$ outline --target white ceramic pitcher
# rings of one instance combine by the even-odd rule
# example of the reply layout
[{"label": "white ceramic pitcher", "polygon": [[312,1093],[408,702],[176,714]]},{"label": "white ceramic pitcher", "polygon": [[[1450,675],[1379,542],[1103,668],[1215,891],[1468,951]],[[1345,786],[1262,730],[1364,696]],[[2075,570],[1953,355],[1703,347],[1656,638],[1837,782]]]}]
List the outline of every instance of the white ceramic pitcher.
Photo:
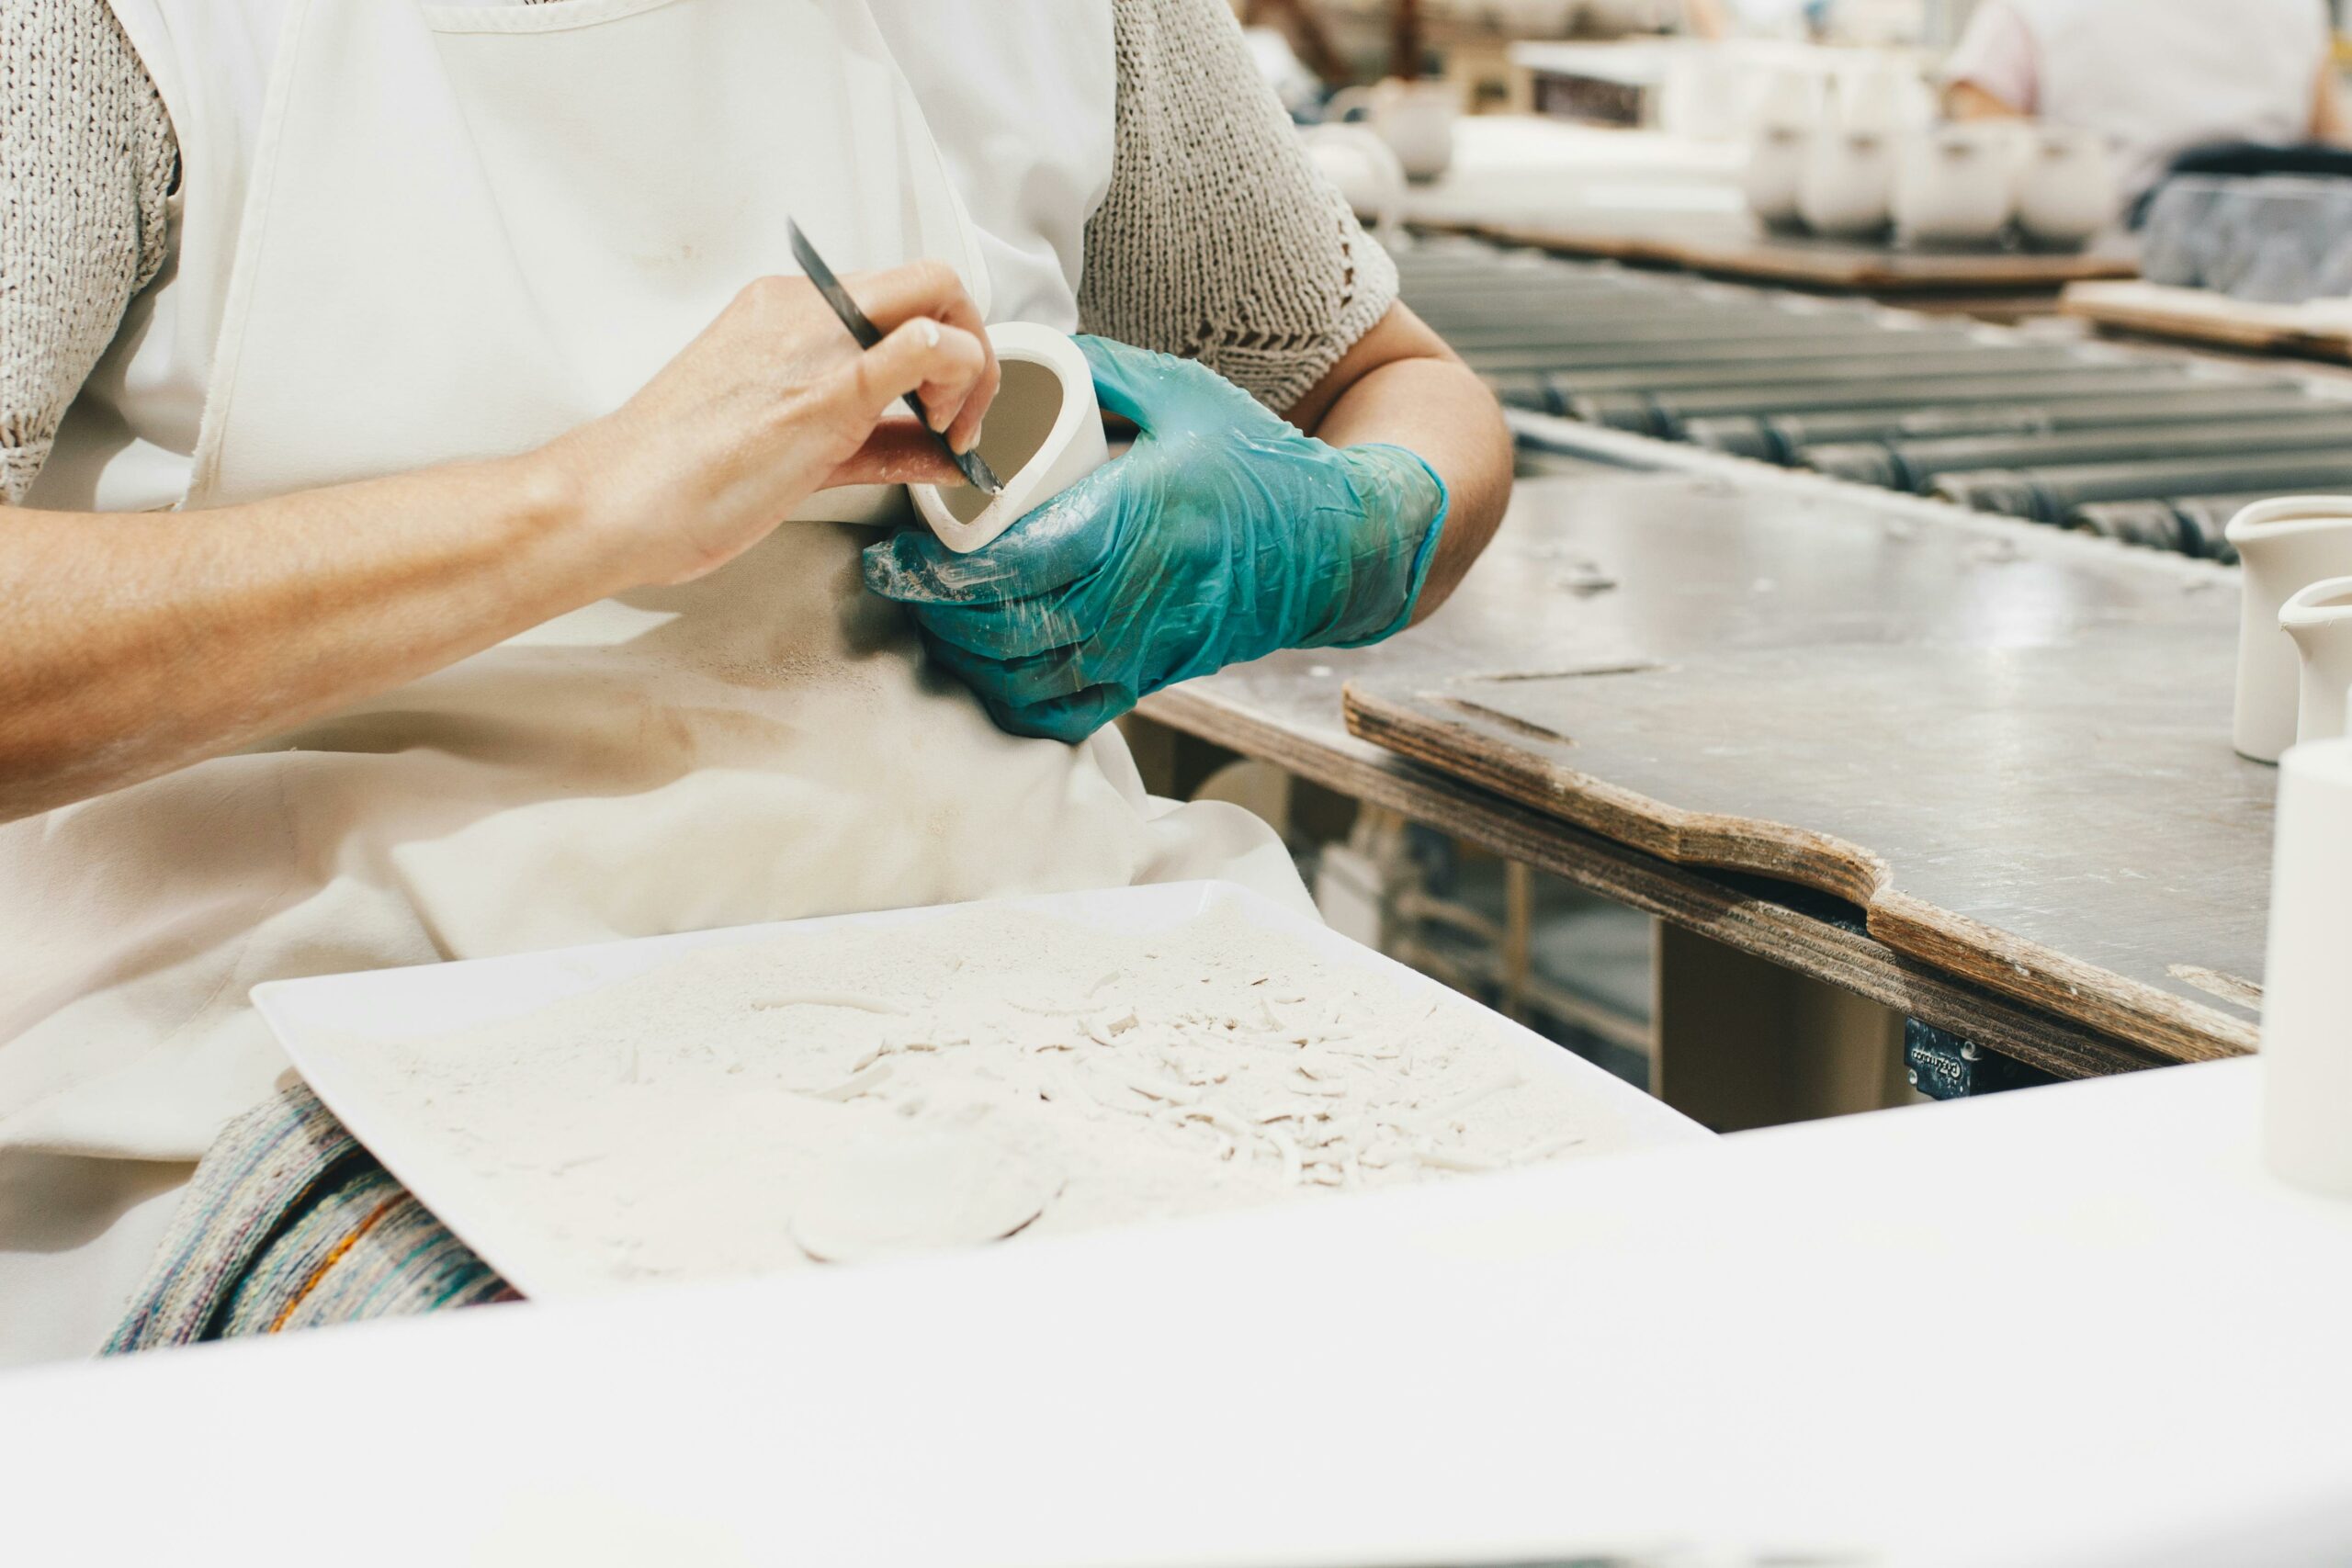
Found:
[{"label": "white ceramic pitcher", "polygon": [[2229,525],[2225,535],[2242,557],[2243,580],[2233,742],[2239,753],[2257,761],[2273,762],[2295,741],[2301,705],[2301,661],[2292,637],[2279,625],[2287,601],[2302,589],[2324,579],[2352,575],[2352,496],[2301,496],[2266,501],[2245,509]]},{"label": "white ceramic pitcher", "polygon": [[2262,1015],[2263,1117],[2265,1161],[2276,1176],[2312,1191],[2352,1199],[2352,911],[2344,892],[2352,883],[2352,739],[2299,744],[2281,762]]},{"label": "white ceramic pitcher", "polygon": [[1369,86],[1350,87],[1333,96],[1327,111],[1330,120],[1344,122],[1360,108],[1364,112],[1365,123],[1392,148],[1409,179],[1427,180],[1442,175],[1452,164],[1455,124],[1461,113],[1460,92],[1453,83],[1442,80],[1408,80],[1391,78]]},{"label": "white ceramic pitcher", "polygon": [[2301,666],[2296,743],[2300,745],[2341,738],[2346,732],[2347,697],[2352,697],[2352,575],[2321,580],[2301,589],[2289,598],[2281,611],[2280,626],[2296,645]]}]

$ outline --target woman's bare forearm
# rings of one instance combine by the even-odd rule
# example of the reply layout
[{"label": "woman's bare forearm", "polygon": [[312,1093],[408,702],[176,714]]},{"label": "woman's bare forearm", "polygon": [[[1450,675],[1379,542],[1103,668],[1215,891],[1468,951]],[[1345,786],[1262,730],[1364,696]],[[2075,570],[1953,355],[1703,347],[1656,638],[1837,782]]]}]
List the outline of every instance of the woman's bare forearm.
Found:
[{"label": "woman's bare forearm", "polygon": [[977,310],[949,267],[920,263],[848,280],[885,338],[862,351],[804,278],[757,279],[623,408],[524,457],[458,465],[212,510],[110,515],[0,509],[0,821],[85,798],[266,738],[419,677],[602,596],[714,570],[768,534],[811,492],[829,484],[956,480],[932,436],[883,415],[916,389],[957,450],[972,446],[998,378]]},{"label": "woman's bare forearm", "polygon": [[439,668],[622,585],[607,580],[613,558],[579,523],[580,502],[559,467],[538,456],[458,466],[209,511],[99,515],[33,511],[0,511],[0,604],[8,606],[0,650],[0,820],[113,789],[265,737]]},{"label": "woman's bare forearm", "polygon": [[1449,491],[1449,514],[1416,610],[1417,622],[1442,605],[1481,555],[1499,525],[1512,490],[1512,439],[1493,395],[1425,323],[1400,303],[1395,306],[1289,415],[1295,423],[1332,446],[1390,442],[1410,449],[1435,468]]}]

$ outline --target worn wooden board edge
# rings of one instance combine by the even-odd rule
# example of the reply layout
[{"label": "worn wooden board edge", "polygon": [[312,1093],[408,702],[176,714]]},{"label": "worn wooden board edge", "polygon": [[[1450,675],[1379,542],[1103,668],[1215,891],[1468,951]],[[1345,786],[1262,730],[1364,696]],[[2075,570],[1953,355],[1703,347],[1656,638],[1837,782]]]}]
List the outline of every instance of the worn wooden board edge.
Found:
[{"label": "worn wooden board edge", "polygon": [[1802,249],[1700,243],[1657,235],[1583,231],[1527,222],[1417,221],[1414,226],[1433,232],[1468,234],[1498,243],[1632,264],[1665,265],[1717,276],[1873,293],[1929,292],[1957,288],[2054,290],[2079,282],[2132,278],[2137,270],[2130,262],[2073,254],[1895,252],[1856,247],[1849,251],[1810,252]]},{"label": "worn wooden board edge", "polygon": [[2352,363],[2352,328],[2295,323],[2282,308],[2245,304],[2207,291],[2148,284],[2070,286],[2060,297],[2061,312],[2101,327],[2242,351]]},{"label": "worn wooden board edge", "polygon": [[2030,1006],[1902,953],[1870,935],[1714,880],[1702,870],[1661,860],[1365,742],[1308,733],[1226,696],[1217,676],[1164,690],[1143,701],[1139,716],[1272,765],[1368,805],[1399,813],[1508,859],[1521,862],[1624,906],[1823,981],[2064,1077],[2081,1078],[2171,1065],[2177,1058]]},{"label": "worn wooden board edge", "polygon": [[1776,822],[1692,812],[1540,759],[1506,739],[1512,721],[1483,716],[1458,696],[1442,692],[1425,694],[1426,703],[1450,710],[1445,718],[1349,685],[1342,694],[1348,728],[1355,737],[1668,862],[1757,874],[1814,888],[1860,907],[1869,933],[1890,948],[2032,1006],[2182,1062],[2220,1059],[2257,1049],[2257,1026],[1912,897],[1891,886],[1889,869],[1873,853],[1833,837]]}]

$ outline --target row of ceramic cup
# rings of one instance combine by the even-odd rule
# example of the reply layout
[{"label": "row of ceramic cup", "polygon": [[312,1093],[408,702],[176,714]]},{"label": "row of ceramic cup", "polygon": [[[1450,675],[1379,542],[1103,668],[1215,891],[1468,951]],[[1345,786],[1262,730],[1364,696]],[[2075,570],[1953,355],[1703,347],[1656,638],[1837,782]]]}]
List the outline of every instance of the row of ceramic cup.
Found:
[{"label": "row of ceramic cup", "polygon": [[1804,129],[1768,124],[1753,139],[1744,190],[1750,209],[1769,225],[1806,227],[1826,235],[1874,235],[1892,224],[1907,240],[1933,243],[1988,243],[2001,239],[2013,221],[2032,240],[2051,246],[2079,246],[2111,224],[2118,212],[2118,175],[2111,150],[2103,136],[2077,129],[2015,122],[1969,121],[1904,131],[1818,125]]},{"label": "row of ceramic cup", "polygon": [[2241,512],[2228,525],[2227,539],[2239,552],[2245,573],[2233,742],[2240,753],[2256,761],[2274,762],[2292,745],[2342,738],[2347,731],[2347,703],[2352,703],[2352,497],[2288,497],[2258,503]]}]

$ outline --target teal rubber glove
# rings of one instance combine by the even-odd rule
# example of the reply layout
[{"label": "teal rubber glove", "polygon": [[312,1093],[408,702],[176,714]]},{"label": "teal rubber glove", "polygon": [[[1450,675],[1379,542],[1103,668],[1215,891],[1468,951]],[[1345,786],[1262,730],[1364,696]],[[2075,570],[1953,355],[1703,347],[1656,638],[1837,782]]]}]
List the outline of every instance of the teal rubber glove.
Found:
[{"label": "teal rubber glove", "polygon": [[906,605],[933,659],[975,690],[1002,729],[1076,743],[1159,688],[1287,648],[1363,645],[1386,637],[1409,624],[1448,511],[1447,490],[1426,462],[1398,446],[1337,447],[1304,435],[1235,385],[1197,363],[1082,336],[1102,408],[1138,426],[1134,446],[978,551],[957,556],[926,531],[906,531],[865,550],[865,578],[872,592]]}]

